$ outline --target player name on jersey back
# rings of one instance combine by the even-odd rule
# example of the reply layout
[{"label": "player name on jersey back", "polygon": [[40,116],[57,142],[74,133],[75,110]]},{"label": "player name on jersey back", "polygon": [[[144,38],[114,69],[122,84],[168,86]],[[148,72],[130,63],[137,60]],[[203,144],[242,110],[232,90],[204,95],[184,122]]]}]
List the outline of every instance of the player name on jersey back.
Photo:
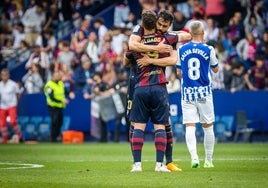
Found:
[{"label": "player name on jersey back", "polygon": [[194,48],[193,49],[189,49],[183,52],[182,56],[181,54],[181,59],[183,62],[185,58],[189,55],[193,54],[197,54],[201,55],[204,59],[208,60],[209,56],[206,52],[200,49]]}]

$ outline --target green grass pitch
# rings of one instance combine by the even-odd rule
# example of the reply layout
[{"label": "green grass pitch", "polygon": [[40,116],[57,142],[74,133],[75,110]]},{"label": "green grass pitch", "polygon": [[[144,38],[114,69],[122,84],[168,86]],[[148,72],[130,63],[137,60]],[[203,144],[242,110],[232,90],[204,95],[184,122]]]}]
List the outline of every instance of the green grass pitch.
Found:
[{"label": "green grass pitch", "polygon": [[[154,172],[155,162],[155,150],[153,142],[145,142],[142,155],[142,160],[143,172],[139,173],[130,173],[132,162],[132,158],[130,150],[129,143],[109,143],[105,144],[95,143],[87,143],[75,145],[42,143],[36,144],[0,144],[0,188],[61,188],[106,187],[119,188],[123,187],[128,188],[157,187],[168,188],[175,187],[197,188],[209,187],[240,188],[268,187],[268,144],[257,143],[247,144],[219,143],[215,145],[214,162],[215,168],[211,169],[206,169],[202,167],[204,160],[204,152],[202,143],[198,143],[198,151],[201,162],[201,168],[197,169],[191,169],[189,154],[185,143],[175,143],[173,156],[174,160],[184,171],[180,173],[164,173]],[[43,165],[41,168],[32,168],[37,167],[30,164]]]}]

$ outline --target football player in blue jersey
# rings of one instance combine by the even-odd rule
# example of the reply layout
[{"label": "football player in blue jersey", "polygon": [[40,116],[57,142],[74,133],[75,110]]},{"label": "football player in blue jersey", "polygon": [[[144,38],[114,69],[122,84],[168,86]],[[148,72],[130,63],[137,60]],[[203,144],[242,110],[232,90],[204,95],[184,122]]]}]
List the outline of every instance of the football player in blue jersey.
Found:
[{"label": "football player in blue jersey", "polygon": [[[168,32],[168,30],[171,25],[173,21],[173,15],[166,10],[163,10],[158,13],[158,16],[156,26],[157,31],[163,34],[166,39],[168,39],[168,43],[161,42],[157,45],[147,45],[141,43],[141,38],[144,32],[142,26],[139,25],[134,28],[133,33],[130,37],[129,44],[129,48],[134,51],[141,52],[151,52],[155,51],[161,53],[166,52],[170,52],[175,49],[178,45],[178,43],[188,41],[191,39],[191,35],[187,32],[184,31]],[[173,156],[173,135],[171,125],[167,123],[166,128],[167,143],[165,155],[166,159],[166,164],[168,169],[173,172],[179,172],[183,171],[173,162],[172,154]],[[164,61],[160,58],[152,59],[149,60],[148,56],[145,55],[144,58],[138,60],[139,66],[149,66],[148,62],[152,64],[152,63],[159,66],[170,66],[169,61]],[[130,138],[132,135],[133,125],[130,128]]]},{"label": "football player in blue jersey", "polygon": [[178,61],[176,65],[178,75],[181,79],[182,86],[181,91],[181,101],[183,122],[186,126],[186,134],[185,136],[188,149],[191,156],[191,167],[196,168],[200,167],[199,158],[197,152],[195,130],[196,132],[196,123],[201,123],[204,131],[204,139],[205,159],[204,168],[213,168],[214,166],[212,162],[213,153],[214,151],[215,137],[213,129],[213,123],[215,120],[214,108],[211,84],[212,80],[211,75],[211,69],[214,73],[218,73],[218,61],[216,57],[214,48],[204,43],[204,27],[201,21],[192,21],[190,25],[190,32],[192,36],[192,40],[178,48]]}]

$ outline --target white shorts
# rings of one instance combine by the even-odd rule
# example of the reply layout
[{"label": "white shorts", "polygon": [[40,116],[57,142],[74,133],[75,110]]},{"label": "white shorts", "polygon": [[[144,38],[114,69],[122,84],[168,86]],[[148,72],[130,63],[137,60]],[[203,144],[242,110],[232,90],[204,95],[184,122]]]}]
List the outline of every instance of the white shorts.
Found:
[{"label": "white shorts", "polygon": [[190,123],[205,123],[209,124],[214,122],[215,120],[214,107],[213,103],[213,99],[212,94],[211,94],[200,100],[186,101],[182,100],[181,102],[182,110],[182,116],[183,124]]}]

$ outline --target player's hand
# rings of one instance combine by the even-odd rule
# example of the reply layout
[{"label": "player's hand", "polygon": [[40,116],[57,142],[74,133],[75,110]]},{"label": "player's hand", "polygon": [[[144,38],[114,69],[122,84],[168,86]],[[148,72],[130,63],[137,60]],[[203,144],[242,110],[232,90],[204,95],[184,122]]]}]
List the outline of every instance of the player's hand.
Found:
[{"label": "player's hand", "polygon": [[164,38],[156,47],[157,51],[160,53],[171,53],[173,49],[171,48],[173,47],[167,44],[164,44],[164,40],[165,42]]},{"label": "player's hand", "polygon": [[69,100],[65,98],[65,100],[64,98],[62,102],[65,104],[68,104],[69,102]]},{"label": "player's hand", "polygon": [[137,60],[137,62],[138,66],[142,68],[143,67],[150,65],[150,59],[148,55],[144,54],[143,55],[142,53],[143,57]]},{"label": "player's hand", "polygon": [[75,98],[75,93],[74,92],[70,92],[69,95],[70,98],[73,99]]}]

